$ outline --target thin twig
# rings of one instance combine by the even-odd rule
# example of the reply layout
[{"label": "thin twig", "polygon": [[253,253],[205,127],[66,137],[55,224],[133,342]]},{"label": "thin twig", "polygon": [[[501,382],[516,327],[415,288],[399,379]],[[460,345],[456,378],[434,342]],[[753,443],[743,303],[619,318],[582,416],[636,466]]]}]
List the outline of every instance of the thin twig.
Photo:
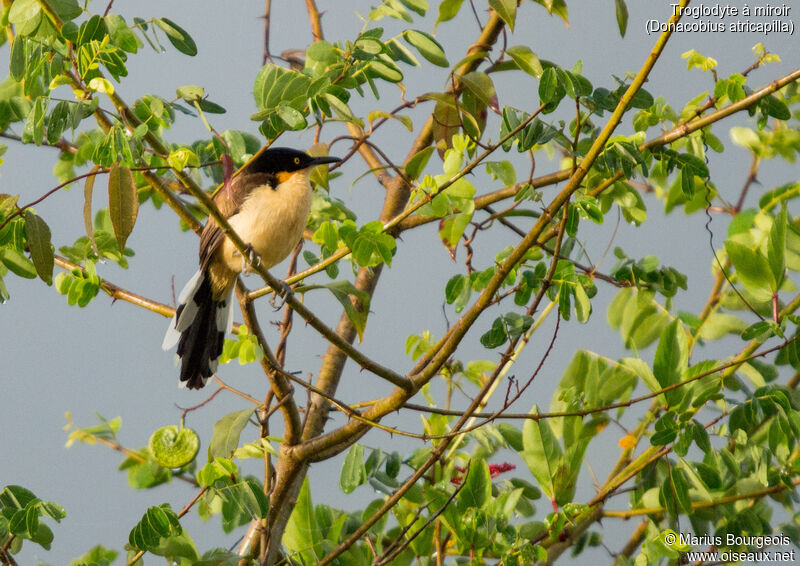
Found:
[{"label": "thin twig", "polygon": [[262,65],[266,65],[268,62],[272,62],[272,57],[270,53],[269,41],[270,39],[271,0],[265,0],[265,12],[263,17],[264,21],[264,51],[262,59]]},{"label": "thin twig", "polygon": [[[466,479],[471,465],[471,461],[467,463],[466,469],[463,474],[464,479],[440,508],[418,529],[410,536],[404,539],[402,544],[397,544],[413,525],[419,515],[408,521],[407,525],[398,535],[393,543],[389,545],[381,556],[372,561],[374,566],[382,566],[389,563],[401,553],[443,513],[446,509],[456,498],[466,484]],[[424,509],[424,506],[420,506],[418,513]]]}]

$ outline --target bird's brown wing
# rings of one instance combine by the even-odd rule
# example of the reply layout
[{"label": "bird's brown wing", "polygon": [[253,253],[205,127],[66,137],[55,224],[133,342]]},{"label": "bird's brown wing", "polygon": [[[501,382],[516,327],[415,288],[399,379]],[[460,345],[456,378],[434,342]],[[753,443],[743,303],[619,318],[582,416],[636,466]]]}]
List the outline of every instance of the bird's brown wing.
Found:
[{"label": "bird's brown wing", "polygon": [[[254,189],[267,184],[274,186],[275,182],[273,175],[262,173],[243,173],[233,178],[229,191],[223,187],[214,198],[214,202],[223,216],[228,219],[235,215],[240,209],[247,197]],[[199,247],[199,257],[201,269],[206,270],[217,249],[222,245],[225,235],[214,219],[209,217],[201,235]]]}]

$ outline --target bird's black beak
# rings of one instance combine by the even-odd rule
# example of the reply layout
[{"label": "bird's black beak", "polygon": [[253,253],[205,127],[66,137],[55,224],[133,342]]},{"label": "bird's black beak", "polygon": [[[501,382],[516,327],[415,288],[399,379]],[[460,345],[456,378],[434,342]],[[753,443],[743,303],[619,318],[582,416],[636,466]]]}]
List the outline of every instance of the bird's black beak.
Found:
[{"label": "bird's black beak", "polygon": [[312,158],[309,164],[310,167],[326,164],[335,163],[341,161],[341,158],[330,156],[317,156]]}]

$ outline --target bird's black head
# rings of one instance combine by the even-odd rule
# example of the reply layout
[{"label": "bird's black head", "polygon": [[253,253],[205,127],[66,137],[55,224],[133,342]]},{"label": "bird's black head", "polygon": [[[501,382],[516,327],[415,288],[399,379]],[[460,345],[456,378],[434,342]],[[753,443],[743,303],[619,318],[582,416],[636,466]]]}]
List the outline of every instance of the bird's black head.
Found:
[{"label": "bird's black head", "polygon": [[302,151],[289,148],[271,148],[260,151],[248,165],[246,170],[250,173],[266,173],[276,175],[291,173],[322,164],[338,162],[341,158],[325,156],[313,157]]}]

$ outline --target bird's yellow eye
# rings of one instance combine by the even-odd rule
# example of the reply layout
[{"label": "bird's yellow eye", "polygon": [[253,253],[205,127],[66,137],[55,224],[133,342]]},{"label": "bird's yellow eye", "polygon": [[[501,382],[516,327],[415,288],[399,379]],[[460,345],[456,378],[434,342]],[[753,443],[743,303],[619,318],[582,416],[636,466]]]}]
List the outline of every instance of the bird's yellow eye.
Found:
[{"label": "bird's yellow eye", "polygon": [[299,157],[295,157],[294,160],[295,165],[299,165],[300,163],[300,159]]}]

